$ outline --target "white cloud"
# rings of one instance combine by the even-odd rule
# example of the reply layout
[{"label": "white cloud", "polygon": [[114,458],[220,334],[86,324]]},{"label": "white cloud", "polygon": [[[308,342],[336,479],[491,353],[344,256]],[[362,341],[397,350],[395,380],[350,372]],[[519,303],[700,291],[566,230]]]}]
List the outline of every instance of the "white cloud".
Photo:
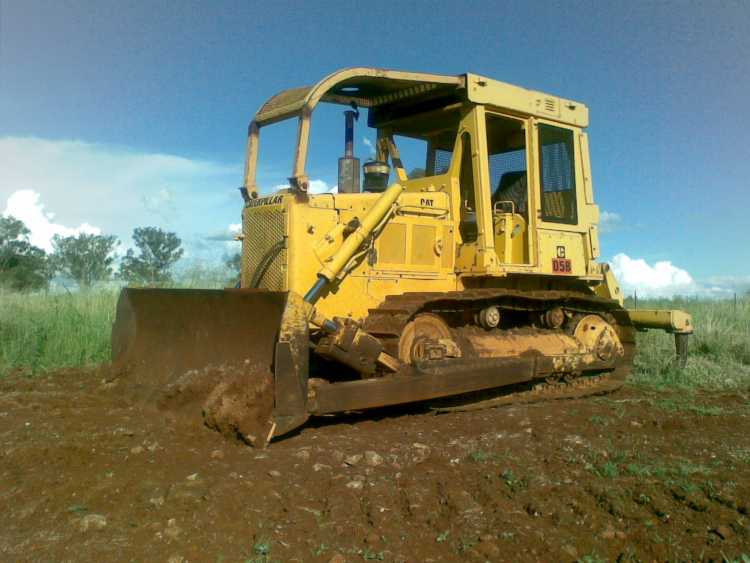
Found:
[{"label": "white cloud", "polygon": [[306,190],[312,194],[323,194],[327,193],[334,192],[338,189],[338,186],[329,187],[328,183],[322,180],[310,180],[310,187]]},{"label": "white cloud", "polygon": [[145,194],[141,196],[141,200],[145,208],[149,211],[158,215],[163,215],[175,211],[175,202],[174,193],[167,188],[162,188],[162,189],[154,193]]},{"label": "white cloud", "polygon": [[617,229],[621,225],[622,219],[620,215],[615,212],[611,212],[603,210],[600,215],[599,225],[599,229],[602,234],[606,234],[612,232]]},{"label": "white cloud", "polygon": [[236,237],[241,233],[242,229],[241,223],[230,223],[226,228],[212,233],[205,237],[207,240],[232,242],[236,241]]},{"label": "white cloud", "polygon": [[[104,145],[72,140],[53,140],[28,137],[2,137],[0,141],[0,210],[7,204],[6,212],[11,212],[26,223],[34,234],[34,240],[47,248],[49,239],[54,233],[65,234],[96,225],[104,234],[115,234],[128,247],[133,228],[141,226],[154,226],[177,232],[186,244],[239,219],[242,203],[236,188],[242,173],[242,163],[232,165],[159,153],[141,152],[122,147]],[[215,254],[209,246],[204,253],[207,258]]]},{"label": "white cloud", "polygon": [[[32,229],[35,241],[47,249],[52,234],[72,234],[82,230],[99,228],[102,233],[117,235],[126,250],[130,245],[134,227],[153,226],[176,232],[182,238],[186,251],[192,258],[219,261],[228,246],[238,244],[227,240],[232,234],[225,232],[227,224],[235,224],[241,217],[242,201],[237,189],[242,177],[242,162],[224,163],[73,140],[56,140],[28,137],[0,137],[0,212],[6,206]],[[284,175],[270,163],[258,171],[259,186],[275,186]],[[335,192],[335,187],[317,179],[311,181],[311,193]]]},{"label": "white cloud", "polygon": [[621,252],[612,259],[611,266],[623,290],[626,295],[637,291],[639,295],[653,297],[670,297],[675,295],[699,293],[701,289],[696,283],[691,275],[685,270],[674,265],[669,261],[659,261],[650,266],[644,259],[634,259]]},{"label": "white cloud", "polygon": [[750,275],[728,276],[713,276],[703,279],[696,279],[686,270],[675,265],[670,261],[657,261],[652,265],[640,258],[632,258],[625,254],[621,253],[614,256],[610,262],[614,273],[625,295],[632,296],[636,291],[639,297],[658,297],[671,298],[677,296],[692,296],[714,298],[730,298],[735,294],[742,295],[750,290]]},{"label": "white cloud", "polygon": [[51,212],[45,211],[45,206],[40,200],[40,194],[32,190],[20,190],[10,194],[3,216],[12,216],[22,221],[31,232],[29,241],[34,245],[43,249],[48,252],[52,251],[52,239],[54,235],[67,236],[75,236],[82,233],[93,234],[101,234],[101,229],[85,222],[76,227],[69,227],[54,222],[55,214]]},{"label": "white cloud", "polygon": [[[328,183],[323,180],[317,179],[309,180],[308,193],[312,194],[329,193],[335,193],[337,190],[337,186],[330,187]],[[289,184],[279,184],[272,187],[268,194],[284,189],[289,189]],[[261,189],[261,193],[266,193],[265,190]]]},{"label": "white cloud", "polygon": [[370,154],[370,158],[375,158],[376,152],[375,146],[374,145],[370,139],[366,137],[363,137],[362,141],[364,145],[368,147]]}]

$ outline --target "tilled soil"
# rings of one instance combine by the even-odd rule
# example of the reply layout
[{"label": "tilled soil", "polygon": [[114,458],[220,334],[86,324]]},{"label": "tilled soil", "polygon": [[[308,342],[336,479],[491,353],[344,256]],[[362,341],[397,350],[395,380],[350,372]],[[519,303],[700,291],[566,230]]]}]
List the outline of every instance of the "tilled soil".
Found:
[{"label": "tilled soil", "polygon": [[483,411],[433,415],[420,407],[317,419],[294,435],[274,441],[266,450],[256,450],[200,425],[137,406],[126,400],[122,384],[104,383],[99,373],[67,371],[33,379],[11,376],[0,379],[0,560],[5,561],[398,561],[644,561],[733,559],[750,552],[750,412],[746,395],[665,393],[627,387],[609,396],[502,407]]}]

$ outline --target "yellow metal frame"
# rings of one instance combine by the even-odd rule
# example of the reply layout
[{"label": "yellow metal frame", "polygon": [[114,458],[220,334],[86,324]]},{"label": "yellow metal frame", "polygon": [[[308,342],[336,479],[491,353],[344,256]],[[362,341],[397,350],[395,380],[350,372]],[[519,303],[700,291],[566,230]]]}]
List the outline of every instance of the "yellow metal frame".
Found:
[{"label": "yellow metal frame", "polygon": [[[310,87],[287,90],[270,99],[258,112],[249,126],[244,183],[250,198],[258,198],[255,180],[261,127],[295,117],[298,121],[296,150],[290,186],[273,212],[287,213],[287,289],[304,294],[320,274],[333,284],[317,307],[325,317],[346,316],[361,319],[389,295],[415,291],[459,291],[467,287],[486,286],[536,289],[554,287],[588,286],[599,295],[622,303],[622,293],[609,267],[596,261],[599,256],[598,227],[599,209],[594,200],[587,135],[583,129],[589,124],[588,108],[581,103],[472,74],[450,76],[355,67],[334,73]],[[320,101],[374,107],[416,95],[428,95],[435,89],[454,100],[445,108],[461,112],[450,167],[441,175],[409,179],[403,167],[395,166],[399,183],[382,194],[338,194],[308,195],[305,165],[313,110]],[[492,205],[486,119],[490,114],[523,122],[527,155],[528,217],[525,257],[522,262],[507,238],[496,237]],[[577,225],[542,220],[539,157],[539,125],[545,124],[573,131],[576,190]],[[460,176],[465,133],[471,140],[477,239],[469,243],[461,239],[460,226],[462,211]],[[636,326],[683,332],[693,328],[689,316],[675,311],[636,311],[630,316]],[[378,128],[377,158],[401,162],[388,120]],[[561,255],[571,261],[571,272],[553,272],[552,262]],[[361,84],[376,94],[348,93],[342,87]],[[254,213],[251,199],[245,213]],[[514,214],[506,214],[505,221],[515,221]]]},{"label": "yellow metal frame", "polygon": [[693,334],[694,328],[691,315],[683,311],[677,310],[662,310],[628,309],[629,316],[634,326],[639,329],[655,329],[664,330],[671,333],[682,334]]}]

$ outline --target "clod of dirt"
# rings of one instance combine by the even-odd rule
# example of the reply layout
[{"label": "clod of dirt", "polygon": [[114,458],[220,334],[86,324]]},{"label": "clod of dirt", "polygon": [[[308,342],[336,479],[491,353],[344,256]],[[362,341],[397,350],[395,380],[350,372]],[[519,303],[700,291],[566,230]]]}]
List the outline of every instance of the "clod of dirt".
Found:
[{"label": "clod of dirt", "polygon": [[218,431],[229,439],[239,439],[255,447],[262,448],[266,446],[272,435],[273,428],[272,415],[274,400],[273,377],[267,367],[243,365],[234,367],[230,366],[212,367],[188,372],[175,382],[167,386],[157,401],[158,409],[193,419],[198,412],[202,412],[204,422],[208,427]]},{"label": "clod of dirt", "polygon": [[88,514],[81,519],[79,523],[80,530],[84,532],[94,529],[96,530],[105,528],[108,524],[106,517],[100,514]]},{"label": "clod of dirt", "polygon": [[373,451],[366,451],[364,455],[365,463],[372,467],[378,466],[382,464],[384,460],[382,456],[380,456],[377,452]]},{"label": "clod of dirt", "polygon": [[354,455],[350,455],[343,458],[344,463],[349,466],[354,466],[358,465],[361,460],[362,460],[363,456],[362,454],[352,454]]},{"label": "clod of dirt", "polygon": [[168,520],[167,526],[163,533],[172,540],[176,540],[182,532],[181,528],[177,526],[176,519],[173,518]]},{"label": "clod of dirt", "polygon": [[229,437],[239,437],[255,447],[264,448],[270,440],[273,428],[272,417],[274,399],[272,374],[268,371],[251,375],[239,374],[217,385],[203,405],[204,422],[210,427]]},{"label": "clod of dirt", "polygon": [[501,555],[501,551],[498,545],[493,541],[488,542],[481,542],[476,548],[478,552],[486,558],[490,560],[496,560]]},{"label": "clod of dirt", "polygon": [[310,457],[310,451],[307,449],[301,449],[294,454],[294,458],[295,457],[304,461],[308,460]]},{"label": "clod of dirt", "polygon": [[364,542],[369,545],[377,545],[381,543],[381,539],[379,535],[377,533],[373,532],[369,532],[364,538]]},{"label": "clod of dirt", "polygon": [[730,537],[733,533],[731,529],[726,526],[720,525],[711,531],[722,539],[726,539]]},{"label": "clod of dirt", "polygon": [[431,452],[431,448],[427,445],[415,442],[413,445],[414,453],[412,459],[413,462],[417,464],[424,462],[429,457]]}]

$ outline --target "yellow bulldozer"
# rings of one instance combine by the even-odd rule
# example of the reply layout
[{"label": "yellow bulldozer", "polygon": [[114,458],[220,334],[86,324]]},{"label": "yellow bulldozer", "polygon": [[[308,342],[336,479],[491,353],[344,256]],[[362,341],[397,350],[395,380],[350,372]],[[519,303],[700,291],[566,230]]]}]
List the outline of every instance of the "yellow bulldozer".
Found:
[{"label": "yellow bulldozer", "polygon": [[[675,335],[677,361],[684,363],[693,321],[682,311],[625,309],[621,290],[608,264],[599,262],[599,207],[595,204],[587,135],[589,112],[585,104],[468,73],[454,76],[353,67],[333,73],[312,86],[285,90],[264,103],[249,125],[243,187],[241,280],[237,288],[221,290],[123,289],[113,329],[113,363],[147,398],[176,394],[197,378],[205,392],[200,409],[209,424],[259,446],[300,426],[312,416],[439,399],[445,404],[489,406],[530,397],[568,397],[610,391],[621,385],[632,367],[636,329],[663,329]],[[320,103],[344,105],[344,156],[339,159],[337,193],[311,193],[306,164],[313,114]],[[255,181],[263,130],[285,120],[298,122],[293,167],[287,188],[261,195]],[[354,128],[364,108],[376,153],[363,165],[353,152]],[[408,144],[411,170],[401,160]]]}]

